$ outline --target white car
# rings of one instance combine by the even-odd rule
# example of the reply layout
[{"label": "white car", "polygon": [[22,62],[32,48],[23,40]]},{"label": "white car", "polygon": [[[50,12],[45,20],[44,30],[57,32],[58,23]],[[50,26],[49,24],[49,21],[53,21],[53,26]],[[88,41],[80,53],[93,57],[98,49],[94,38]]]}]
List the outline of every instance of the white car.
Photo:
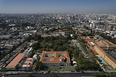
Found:
[{"label": "white car", "polygon": [[43,74],[46,74],[44,71]]}]

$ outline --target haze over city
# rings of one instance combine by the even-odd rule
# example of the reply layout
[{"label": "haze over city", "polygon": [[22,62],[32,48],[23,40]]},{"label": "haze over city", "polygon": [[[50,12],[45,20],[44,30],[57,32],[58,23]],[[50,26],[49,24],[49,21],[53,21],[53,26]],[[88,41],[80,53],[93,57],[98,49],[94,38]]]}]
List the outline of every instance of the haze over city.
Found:
[{"label": "haze over city", "polygon": [[115,6],[116,0],[0,0],[0,13],[78,13],[85,14],[92,13],[107,14],[116,14],[116,4]]}]

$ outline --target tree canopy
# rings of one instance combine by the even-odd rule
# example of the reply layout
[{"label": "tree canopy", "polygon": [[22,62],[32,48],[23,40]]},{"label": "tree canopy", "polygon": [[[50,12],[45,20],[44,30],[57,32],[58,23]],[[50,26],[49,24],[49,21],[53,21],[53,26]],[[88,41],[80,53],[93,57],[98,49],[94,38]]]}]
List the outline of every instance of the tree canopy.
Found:
[{"label": "tree canopy", "polygon": [[50,74],[50,76],[48,77],[60,77],[56,74]]}]

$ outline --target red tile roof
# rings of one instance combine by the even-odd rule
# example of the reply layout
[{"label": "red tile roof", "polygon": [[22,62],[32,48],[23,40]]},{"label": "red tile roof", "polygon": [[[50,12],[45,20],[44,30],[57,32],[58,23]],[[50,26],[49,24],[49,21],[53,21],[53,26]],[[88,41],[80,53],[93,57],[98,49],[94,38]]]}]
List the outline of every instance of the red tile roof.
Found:
[{"label": "red tile roof", "polygon": [[7,68],[15,68],[16,66],[24,56],[26,54],[21,53],[17,55],[6,67]]},{"label": "red tile roof", "polygon": [[68,32],[66,33],[71,32],[71,30],[69,31],[58,30],[58,32]]},{"label": "red tile roof", "polygon": [[[70,63],[70,59],[69,55],[67,51],[43,51],[41,56],[40,61],[43,63],[60,63],[61,62],[60,59],[66,59],[66,63]],[[45,57],[45,54],[49,54],[47,53],[54,54],[54,57]],[[44,61],[44,59],[53,59],[50,61]],[[59,58],[58,54],[63,54],[65,55],[61,57],[61,55]]]},{"label": "red tile roof", "polygon": [[27,58],[25,62],[22,66],[23,67],[31,67],[32,63],[33,65],[33,60],[35,59],[31,58]]},{"label": "red tile roof", "polygon": [[20,46],[16,49],[24,49],[22,48],[24,47]]},{"label": "red tile roof", "polygon": [[83,34],[78,34],[76,35],[81,36]]}]

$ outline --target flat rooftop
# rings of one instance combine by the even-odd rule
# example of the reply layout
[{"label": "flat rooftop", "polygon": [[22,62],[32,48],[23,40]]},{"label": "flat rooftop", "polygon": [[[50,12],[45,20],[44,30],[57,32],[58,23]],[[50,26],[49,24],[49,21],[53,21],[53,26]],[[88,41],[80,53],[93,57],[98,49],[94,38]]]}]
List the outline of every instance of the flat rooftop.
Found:
[{"label": "flat rooftop", "polygon": [[80,36],[84,39],[98,39],[94,36]]},{"label": "flat rooftop", "polygon": [[97,41],[95,41],[95,45],[96,44],[101,47],[111,47],[116,48],[116,45],[109,41],[105,39],[101,39]]},{"label": "flat rooftop", "polygon": [[98,41],[94,42],[99,46],[105,46],[106,44],[102,42]]}]

